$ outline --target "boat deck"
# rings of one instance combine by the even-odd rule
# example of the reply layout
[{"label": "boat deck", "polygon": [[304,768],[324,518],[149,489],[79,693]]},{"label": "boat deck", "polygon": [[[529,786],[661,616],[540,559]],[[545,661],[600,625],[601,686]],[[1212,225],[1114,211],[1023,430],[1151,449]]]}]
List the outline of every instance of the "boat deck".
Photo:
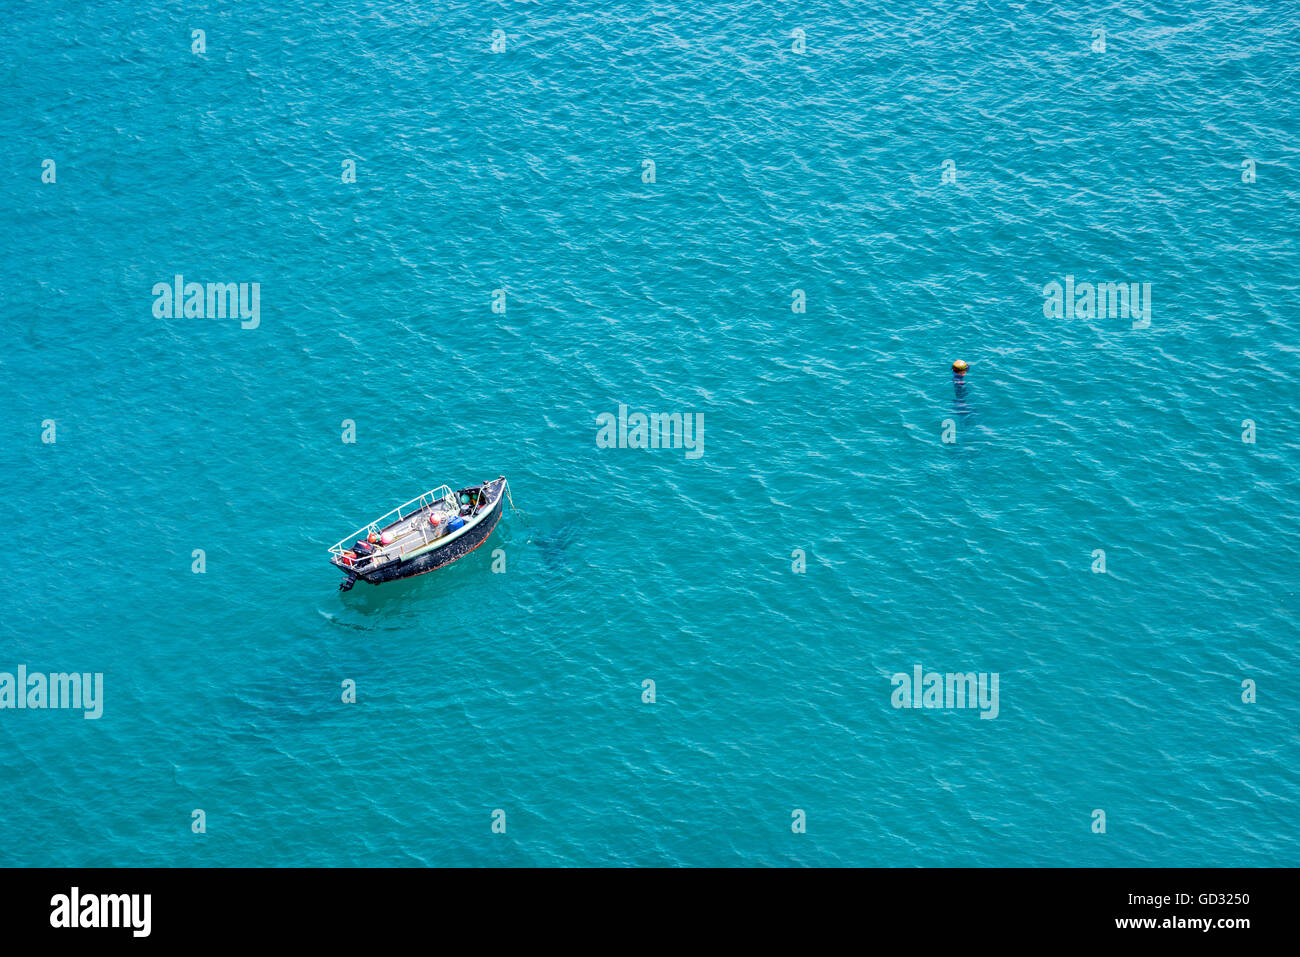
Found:
[{"label": "boat deck", "polygon": [[[363,579],[373,584],[423,573],[451,562],[477,547],[490,535],[508,492],[505,478],[501,478],[461,489],[457,494],[444,484],[394,509],[330,547],[331,562],[347,574],[339,590],[348,591],[358,579]],[[459,515],[459,528],[449,528]]]},{"label": "boat deck", "polygon": [[[394,539],[389,545],[377,547],[377,553],[382,553],[386,558],[397,557],[419,548],[446,535],[448,519],[459,513],[459,509],[441,502],[381,529],[381,535],[386,532]],[[439,523],[436,528],[430,524],[429,517],[432,512],[439,515]]]},{"label": "boat deck", "polygon": [[[467,513],[449,487],[441,486],[391,511],[330,548],[333,562],[346,570],[363,574],[423,550],[445,538],[454,538],[477,523],[480,516],[502,496],[502,490],[498,489],[495,497],[478,502],[472,512]],[[357,540],[367,540],[372,533],[381,539],[386,535],[392,540],[387,544],[375,543],[373,552],[367,553],[355,547]],[[465,519],[464,528],[449,532],[448,521],[458,514]],[[430,525],[430,515],[438,516],[438,525]],[[348,552],[355,552],[356,558],[349,557]]]},{"label": "boat deck", "polygon": [[[394,509],[331,546],[329,550],[335,562],[339,562],[345,557],[345,553],[354,550],[355,541],[367,539],[371,533],[381,536],[386,533],[393,539],[388,545],[376,545],[374,553],[367,555],[360,554],[352,567],[361,568],[384,564],[428,543],[445,533],[445,521],[458,511],[459,505],[451,489],[445,485],[427,492]],[[429,514],[436,511],[442,518],[438,528],[429,525]]]}]

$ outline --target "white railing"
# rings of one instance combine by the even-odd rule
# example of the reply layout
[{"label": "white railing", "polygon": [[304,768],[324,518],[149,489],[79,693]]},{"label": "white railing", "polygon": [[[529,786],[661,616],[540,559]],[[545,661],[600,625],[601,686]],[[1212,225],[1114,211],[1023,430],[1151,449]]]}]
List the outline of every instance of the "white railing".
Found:
[{"label": "white railing", "polygon": [[454,499],[454,492],[446,485],[442,485],[419,496],[401,505],[342,539],[337,543],[329,548],[330,553],[340,558],[356,540],[367,538],[370,533],[378,534],[382,529],[436,503],[445,499]]}]

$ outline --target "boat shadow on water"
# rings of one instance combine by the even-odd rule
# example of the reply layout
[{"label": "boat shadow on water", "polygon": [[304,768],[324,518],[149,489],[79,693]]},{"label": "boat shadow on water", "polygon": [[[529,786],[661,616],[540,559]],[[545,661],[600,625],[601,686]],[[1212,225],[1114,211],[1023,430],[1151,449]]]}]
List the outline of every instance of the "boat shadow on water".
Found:
[{"label": "boat shadow on water", "polygon": [[578,539],[581,522],[580,517],[571,517],[551,529],[531,534],[528,538],[528,543],[536,549],[547,572],[567,575],[576,571],[572,557],[572,547]]}]

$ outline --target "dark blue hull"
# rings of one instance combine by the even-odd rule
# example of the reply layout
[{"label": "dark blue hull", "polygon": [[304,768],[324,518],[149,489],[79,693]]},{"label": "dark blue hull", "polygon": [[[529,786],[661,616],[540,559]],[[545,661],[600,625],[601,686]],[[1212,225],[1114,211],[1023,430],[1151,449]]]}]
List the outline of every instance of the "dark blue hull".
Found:
[{"label": "dark blue hull", "polygon": [[443,545],[435,545],[414,555],[398,559],[389,557],[376,567],[376,563],[363,557],[359,559],[351,558],[351,551],[345,556],[332,558],[331,562],[348,576],[340,585],[341,590],[349,590],[357,580],[374,584],[411,577],[433,571],[457,560],[475,549],[490,537],[502,516],[506,483],[504,477],[460,491],[471,493],[478,505],[470,505],[461,511],[462,517],[472,517],[472,525]]},{"label": "dark blue hull", "polygon": [[446,545],[438,547],[407,560],[392,563],[370,573],[359,575],[359,579],[374,584],[423,574],[452,563],[475,549],[489,537],[501,518],[503,496],[498,498],[488,514],[476,526]]}]

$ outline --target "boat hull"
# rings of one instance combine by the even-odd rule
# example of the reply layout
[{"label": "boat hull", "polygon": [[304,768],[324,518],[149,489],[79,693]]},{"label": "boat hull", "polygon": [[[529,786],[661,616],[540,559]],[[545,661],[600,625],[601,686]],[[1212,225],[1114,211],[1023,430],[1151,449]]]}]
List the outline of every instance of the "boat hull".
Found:
[{"label": "boat hull", "polygon": [[503,480],[485,483],[485,488],[490,488],[495,499],[486,514],[471,528],[447,544],[400,561],[391,562],[376,569],[355,573],[355,579],[374,584],[421,575],[445,566],[463,557],[487,540],[495,529],[501,517],[505,497]]}]

